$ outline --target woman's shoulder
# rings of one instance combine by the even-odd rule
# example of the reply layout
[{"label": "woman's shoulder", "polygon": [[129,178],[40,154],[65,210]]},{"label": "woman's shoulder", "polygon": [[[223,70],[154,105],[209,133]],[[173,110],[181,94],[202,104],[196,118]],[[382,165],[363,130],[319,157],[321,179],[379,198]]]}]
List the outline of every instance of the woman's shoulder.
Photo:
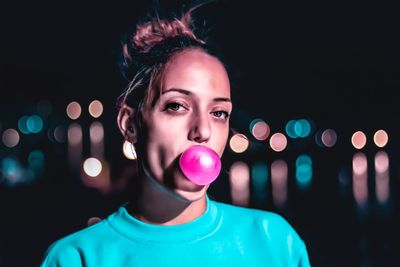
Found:
[{"label": "woman's shoulder", "polygon": [[109,227],[107,222],[108,218],[96,223],[92,225],[62,237],[50,244],[45,253],[41,266],[54,266],[55,263],[58,263],[63,266],[81,266],[77,263],[81,263],[82,257],[81,252],[85,250],[86,251],[96,247],[96,243],[100,242],[100,240],[103,240],[102,236],[106,236]]}]

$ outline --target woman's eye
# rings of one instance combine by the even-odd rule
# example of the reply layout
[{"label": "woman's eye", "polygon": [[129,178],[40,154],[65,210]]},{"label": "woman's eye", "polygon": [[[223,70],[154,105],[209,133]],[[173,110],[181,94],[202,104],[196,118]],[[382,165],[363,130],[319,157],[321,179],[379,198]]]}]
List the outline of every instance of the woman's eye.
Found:
[{"label": "woman's eye", "polygon": [[182,108],[184,108],[184,106],[178,103],[174,102],[172,103],[170,103],[166,105],[166,109],[174,111],[178,111]]},{"label": "woman's eye", "polygon": [[229,117],[229,113],[225,111],[214,111],[216,112],[212,112],[214,116],[219,118],[228,119]]}]

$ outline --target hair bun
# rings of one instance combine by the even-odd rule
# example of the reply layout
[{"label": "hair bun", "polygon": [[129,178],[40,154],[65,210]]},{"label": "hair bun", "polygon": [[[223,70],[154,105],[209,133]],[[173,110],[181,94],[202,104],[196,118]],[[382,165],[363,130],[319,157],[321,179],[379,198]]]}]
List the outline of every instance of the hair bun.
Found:
[{"label": "hair bun", "polygon": [[191,11],[188,11],[179,19],[176,18],[172,20],[160,19],[158,18],[138,25],[134,34],[131,38],[128,43],[125,44],[123,48],[123,52],[125,59],[130,60],[134,59],[134,54],[139,53],[147,53],[150,49],[156,45],[161,43],[168,39],[176,37],[186,37],[195,41],[202,44],[206,44],[202,39],[197,38],[192,29],[192,24]]}]

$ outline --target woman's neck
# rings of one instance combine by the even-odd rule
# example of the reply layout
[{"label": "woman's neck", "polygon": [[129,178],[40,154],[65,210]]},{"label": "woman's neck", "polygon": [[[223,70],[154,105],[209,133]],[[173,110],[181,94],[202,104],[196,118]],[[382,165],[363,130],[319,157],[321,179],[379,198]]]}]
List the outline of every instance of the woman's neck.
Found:
[{"label": "woman's neck", "polygon": [[131,215],[144,222],[153,224],[166,225],[176,225],[186,223],[194,220],[200,216],[205,212],[207,204],[205,194],[199,199],[194,201],[190,201],[177,194],[155,180],[150,174],[145,171],[141,171],[138,178],[141,182],[137,194],[136,193],[130,211]]}]

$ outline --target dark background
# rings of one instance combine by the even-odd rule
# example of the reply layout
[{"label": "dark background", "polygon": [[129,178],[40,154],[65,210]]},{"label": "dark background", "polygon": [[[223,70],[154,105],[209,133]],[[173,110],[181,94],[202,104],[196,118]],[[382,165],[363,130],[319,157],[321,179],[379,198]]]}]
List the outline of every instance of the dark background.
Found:
[{"label": "dark background", "polygon": [[[252,147],[266,147],[237,155],[227,149],[224,160],[226,166],[239,159],[251,164],[260,160],[270,162],[275,159],[283,159],[289,164],[289,190],[287,206],[283,209],[274,206],[268,188],[266,202],[261,205],[253,202],[249,206],[279,212],[294,226],[306,243],[312,266],[400,266],[400,261],[397,249],[399,215],[399,133],[397,123],[398,106],[397,89],[400,85],[400,68],[399,7],[393,3],[378,1],[327,0],[323,1],[215,1],[204,6],[195,13],[196,23],[206,25],[210,42],[218,45],[218,50],[230,73],[235,109],[231,122],[234,129],[249,136],[248,126],[252,119],[261,118],[269,123],[272,132],[284,131],[285,124],[289,119],[309,118],[315,125],[314,134],[320,129],[333,128],[338,134],[337,144],[329,149],[318,148],[312,137],[301,140],[289,140],[288,148],[280,153],[272,152],[265,143],[251,139]],[[1,36],[0,40],[0,133],[9,128],[17,128],[18,119],[23,115],[32,114],[36,103],[45,100],[52,104],[52,114],[45,123],[45,127],[70,122],[65,114],[65,106],[72,101],[79,101],[84,108],[94,99],[103,101],[105,112],[101,119],[105,128],[105,157],[110,162],[113,182],[117,183],[124,167],[129,164],[120,151],[122,139],[115,123],[115,100],[126,84],[119,71],[120,39],[151,7],[151,1],[119,1],[16,1],[3,4],[0,13]],[[0,157],[12,156],[24,160],[31,149],[40,149],[45,152],[45,171],[35,181],[11,186],[0,179],[0,266],[38,266],[45,250],[54,240],[84,227],[88,218],[92,216],[104,217],[118,207],[127,197],[123,187],[106,194],[82,184],[78,175],[68,168],[66,144],[50,143],[44,131],[34,136],[22,137],[20,144],[11,150],[0,143]],[[369,164],[370,201],[366,209],[359,210],[352,195],[351,183],[341,187],[338,177],[344,172],[351,173],[351,159],[356,152],[350,141],[352,133],[361,129],[367,134],[368,142],[363,151],[367,156]],[[372,142],[373,132],[383,128],[389,133],[389,144],[383,149],[388,153],[390,161],[390,200],[385,206],[376,205],[373,192],[373,158],[378,149]],[[298,190],[294,182],[292,167],[295,157],[302,153],[308,153],[313,159],[314,173],[312,187],[306,191]],[[231,202],[227,175],[223,175],[210,190],[214,198],[223,202]],[[160,15],[169,10],[177,12],[189,1],[159,1]],[[79,120],[80,125],[88,125],[92,120],[86,111]]]}]

